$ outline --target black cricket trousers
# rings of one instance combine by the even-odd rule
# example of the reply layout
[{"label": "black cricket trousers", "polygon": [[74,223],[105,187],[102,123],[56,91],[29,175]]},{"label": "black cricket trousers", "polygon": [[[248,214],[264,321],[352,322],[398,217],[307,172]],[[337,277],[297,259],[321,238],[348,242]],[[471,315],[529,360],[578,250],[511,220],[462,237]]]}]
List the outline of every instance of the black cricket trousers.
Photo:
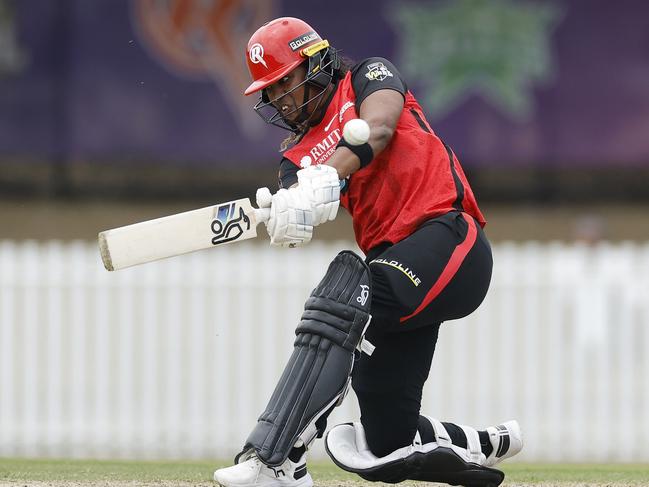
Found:
[{"label": "black cricket trousers", "polygon": [[423,387],[429,374],[440,325],[444,321],[462,318],[473,312],[484,299],[490,282],[493,262],[490,245],[480,226],[475,219],[466,213],[454,211],[427,222],[410,236],[394,245],[382,245],[368,252],[367,259],[373,280],[372,321],[365,336],[376,348],[372,355],[361,354],[354,366],[352,384],[359,401],[362,422],[370,449],[377,456],[384,456],[399,448],[411,444],[417,430]]}]

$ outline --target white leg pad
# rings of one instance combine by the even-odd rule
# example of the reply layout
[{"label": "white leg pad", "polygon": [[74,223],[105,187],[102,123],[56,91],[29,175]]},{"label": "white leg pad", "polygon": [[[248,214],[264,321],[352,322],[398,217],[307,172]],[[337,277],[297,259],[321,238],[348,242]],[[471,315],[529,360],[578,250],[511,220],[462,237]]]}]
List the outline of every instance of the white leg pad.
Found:
[{"label": "white leg pad", "polygon": [[441,422],[428,418],[433,426],[437,441],[422,444],[420,435],[416,434],[412,444],[398,449],[383,457],[377,457],[370,451],[362,423],[349,423],[338,425],[330,430],[325,439],[325,445],[327,452],[336,465],[347,471],[356,473],[366,480],[397,483],[407,479],[464,485],[497,487],[503,480],[505,475],[497,470],[488,468],[471,460],[472,456],[467,449],[452,445],[448,433]]}]

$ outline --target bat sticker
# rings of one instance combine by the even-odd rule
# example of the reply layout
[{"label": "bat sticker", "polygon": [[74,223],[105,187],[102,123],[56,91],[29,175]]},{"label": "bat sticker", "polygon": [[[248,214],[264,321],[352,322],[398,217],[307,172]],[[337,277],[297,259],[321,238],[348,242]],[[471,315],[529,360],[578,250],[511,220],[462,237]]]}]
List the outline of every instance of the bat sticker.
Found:
[{"label": "bat sticker", "polygon": [[215,245],[231,242],[239,238],[246,231],[250,229],[251,224],[249,216],[245,213],[243,209],[239,207],[239,214],[237,218],[233,219],[236,208],[236,203],[220,206],[217,210],[217,217],[212,221],[211,226],[212,231],[215,235],[212,239],[212,244]]}]

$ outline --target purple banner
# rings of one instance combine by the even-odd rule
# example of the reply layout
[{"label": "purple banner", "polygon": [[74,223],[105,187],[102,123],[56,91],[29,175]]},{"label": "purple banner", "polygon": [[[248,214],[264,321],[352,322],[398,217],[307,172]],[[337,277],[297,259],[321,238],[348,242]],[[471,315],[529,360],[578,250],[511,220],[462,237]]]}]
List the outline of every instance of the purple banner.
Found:
[{"label": "purple banner", "polygon": [[576,167],[649,165],[649,3],[639,0],[558,0],[554,1],[488,0],[399,1],[395,0],[306,2],[295,0],[226,0],[207,2],[196,0],[60,0],[55,2],[35,0],[0,0],[0,157],[18,156],[27,159],[55,157],[101,163],[125,159],[186,165],[260,166],[278,158],[277,147],[286,134],[279,129],[266,126],[250,108],[255,101],[240,94],[249,82],[244,59],[245,45],[251,33],[265,21],[284,14],[303,18],[348,57],[358,60],[371,56],[386,56],[399,68],[426,111],[434,130],[454,148],[466,166],[533,166]]}]

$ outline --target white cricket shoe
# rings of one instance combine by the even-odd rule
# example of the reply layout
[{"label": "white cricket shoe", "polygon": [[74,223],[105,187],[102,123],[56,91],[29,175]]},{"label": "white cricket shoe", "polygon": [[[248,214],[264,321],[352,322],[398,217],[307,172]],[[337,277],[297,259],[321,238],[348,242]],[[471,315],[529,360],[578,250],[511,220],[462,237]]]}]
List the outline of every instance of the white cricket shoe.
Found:
[{"label": "white cricket shoe", "polygon": [[490,467],[502,461],[515,455],[520,452],[523,446],[523,439],[521,430],[517,421],[511,420],[500,425],[486,428],[493,450],[491,454],[486,459],[484,465]]},{"label": "white cricket shoe", "polygon": [[214,480],[223,487],[313,487],[313,480],[306,467],[306,454],[296,463],[288,459],[279,467],[269,467],[259,460],[257,456],[253,454],[249,459],[230,467],[218,469],[214,472]]}]

